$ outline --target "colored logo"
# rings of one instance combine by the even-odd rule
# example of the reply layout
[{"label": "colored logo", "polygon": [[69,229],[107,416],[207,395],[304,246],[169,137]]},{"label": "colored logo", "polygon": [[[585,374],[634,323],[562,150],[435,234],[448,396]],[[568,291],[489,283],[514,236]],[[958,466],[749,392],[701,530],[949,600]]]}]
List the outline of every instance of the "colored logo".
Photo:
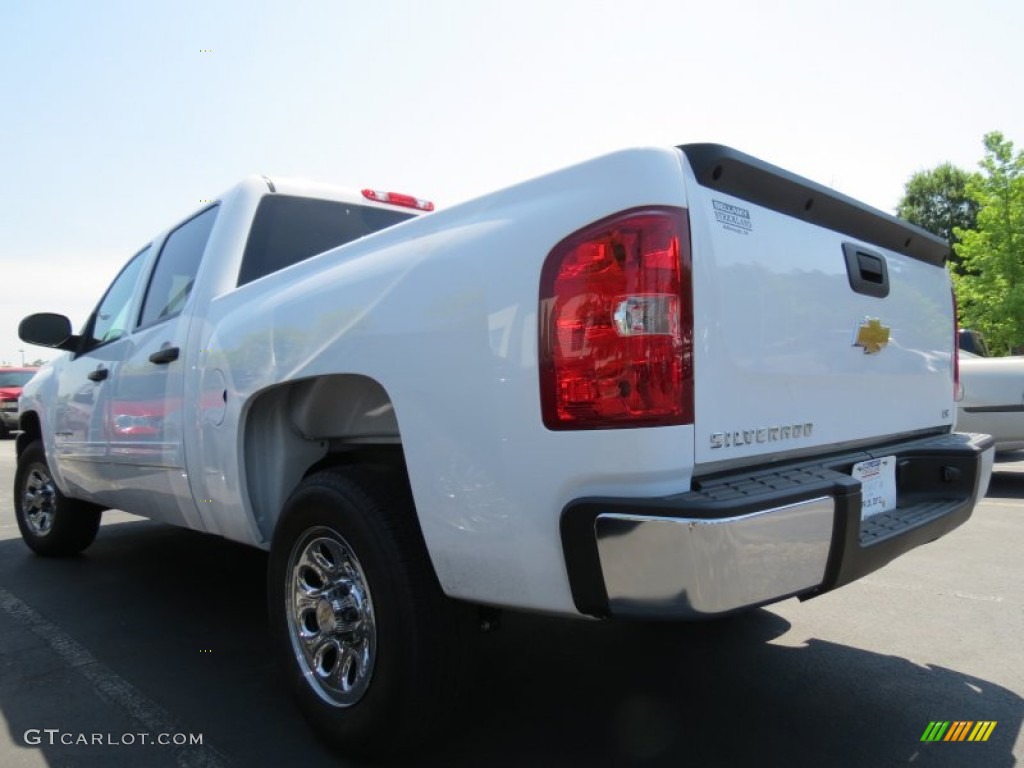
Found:
[{"label": "colored logo", "polygon": [[998,721],[930,721],[920,740],[924,742],[934,742],[938,741],[959,742],[965,741],[982,742],[988,740]]},{"label": "colored logo", "polygon": [[862,347],[865,354],[878,354],[890,341],[890,328],[882,325],[878,318],[866,318],[856,329],[852,346]]}]

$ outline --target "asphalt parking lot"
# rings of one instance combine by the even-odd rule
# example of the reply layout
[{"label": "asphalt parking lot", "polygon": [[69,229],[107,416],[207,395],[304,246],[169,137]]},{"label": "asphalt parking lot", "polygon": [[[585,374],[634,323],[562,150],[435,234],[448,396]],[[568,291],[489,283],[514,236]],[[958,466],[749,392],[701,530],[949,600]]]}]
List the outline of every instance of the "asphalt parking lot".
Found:
[{"label": "asphalt parking lot", "polygon": [[[1024,756],[1024,655],[1024,454],[998,462],[989,495],[968,523],[944,539],[916,550],[859,582],[804,604],[793,600],[728,620],[698,625],[608,624],[506,614],[501,631],[483,636],[479,670],[451,738],[409,764],[445,766],[791,765],[866,766],[1015,766]],[[117,513],[108,513],[96,543],[81,557],[60,561],[37,558],[21,543],[12,510],[14,442],[3,441],[0,452],[0,766],[315,766],[347,764],[318,743],[291,704],[270,652],[264,603],[265,554],[227,542]],[[987,743],[921,743],[922,733],[935,720],[997,722]],[[185,744],[143,744],[162,736]]]}]

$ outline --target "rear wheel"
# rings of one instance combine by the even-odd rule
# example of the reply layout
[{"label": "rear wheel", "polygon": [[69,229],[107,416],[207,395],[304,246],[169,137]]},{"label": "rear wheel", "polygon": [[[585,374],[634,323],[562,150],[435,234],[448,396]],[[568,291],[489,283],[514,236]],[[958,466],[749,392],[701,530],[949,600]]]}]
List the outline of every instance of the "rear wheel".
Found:
[{"label": "rear wheel", "polygon": [[459,695],[472,618],[470,608],[447,598],[440,589],[419,530],[405,478],[381,467],[346,468],[321,471],[303,481],[285,505],[271,548],[268,594],[272,633],[290,685],[305,716],[322,735],[347,752],[381,758],[408,750],[441,731]]},{"label": "rear wheel", "polygon": [[99,527],[101,510],[94,505],[64,496],[54,482],[41,441],[35,440],[27,446],[18,458],[15,480],[14,498],[15,514],[19,529],[26,544],[38,554],[45,556],[65,556],[79,553],[93,542]]}]

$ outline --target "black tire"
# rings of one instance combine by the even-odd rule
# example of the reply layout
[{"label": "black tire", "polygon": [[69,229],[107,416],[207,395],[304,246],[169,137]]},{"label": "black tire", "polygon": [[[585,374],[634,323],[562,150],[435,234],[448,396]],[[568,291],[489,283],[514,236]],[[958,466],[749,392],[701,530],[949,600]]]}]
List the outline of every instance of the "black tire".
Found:
[{"label": "black tire", "polygon": [[302,712],[318,733],[345,753],[381,760],[397,756],[441,733],[460,696],[473,617],[470,607],[447,598],[439,587],[419,529],[406,480],[401,474],[377,467],[347,467],[323,470],[305,479],[287,501],[273,537],[268,574],[268,589],[271,632],[289,684]]},{"label": "black tire", "polygon": [[94,541],[98,530],[102,510],[93,504],[67,497],[57,488],[49,469],[42,442],[37,439],[30,443],[18,457],[14,487],[14,504],[16,520],[24,542],[36,553],[43,556],[68,556],[80,553]]}]

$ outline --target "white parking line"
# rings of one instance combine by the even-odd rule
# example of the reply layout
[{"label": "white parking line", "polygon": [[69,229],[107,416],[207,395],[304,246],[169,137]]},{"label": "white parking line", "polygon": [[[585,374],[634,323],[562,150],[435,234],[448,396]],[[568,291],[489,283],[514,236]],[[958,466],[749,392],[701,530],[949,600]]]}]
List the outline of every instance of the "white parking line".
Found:
[{"label": "white parking line", "polygon": [[988,498],[984,498],[979,502],[979,506],[992,506],[1014,508],[1021,508],[1021,501],[999,501]]},{"label": "white parking line", "polygon": [[[0,587],[0,608],[39,637],[68,665],[82,674],[101,698],[119,707],[130,717],[143,726],[152,734],[176,734],[185,732],[164,709],[144,695],[126,680],[104,665],[79,643],[6,589]],[[204,745],[170,745],[180,768],[230,768],[231,761],[211,747]]]},{"label": "white parking line", "polygon": [[[866,576],[861,579],[862,584],[869,586],[915,592],[923,591],[927,588],[919,583],[897,582],[878,578],[874,576]],[[969,600],[1000,603],[1004,602],[1005,597],[998,595],[981,595],[963,592],[959,590],[948,591],[927,589],[931,595],[946,597],[952,597]]]}]

